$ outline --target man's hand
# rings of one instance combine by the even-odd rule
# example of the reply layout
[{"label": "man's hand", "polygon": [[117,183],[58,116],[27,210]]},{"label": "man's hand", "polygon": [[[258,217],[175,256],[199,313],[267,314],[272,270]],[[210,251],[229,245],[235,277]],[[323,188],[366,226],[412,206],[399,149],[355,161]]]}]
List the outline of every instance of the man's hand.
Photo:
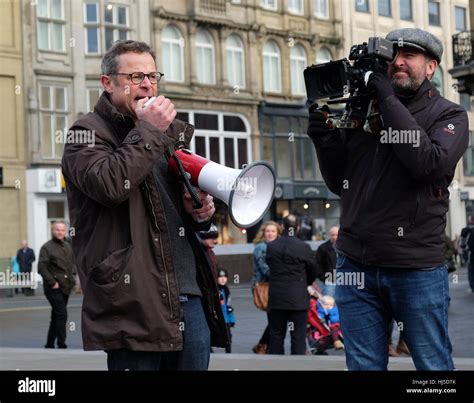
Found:
[{"label": "man's hand", "polygon": [[367,85],[368,90],[375,93],[380,103],[385,99],[391,95],[394,95],[394,91],[391,80],[388,77],[386,73],[379,72],[375,72],[370,75]]},{"label": "man's hand", "polygon": [[177,113],[174,104],[167,98],[160,95],[156,98],[157,99],[145,108],[142,106],[150,99],[147,97],[142,99],[137,102],[137,107],[135,112],[139,120],[145,120],[163,132],[167,130],[170,125],[175,118]]},{"label": "man's hand", "polygon": [[200,190],[198,195],[203,205],[202,209],[194,209],[192,205],[192,199],[189,193],[185,192],[183,195],[184,206],[187,213],[191,215],[195,222],[204,222],[210,219],[215,213],[215,209],[213,201],[213,197],[206,192]]},{"label": "man's hand", "polygon": [[309,114],[309,124],[307,132],[308,136],[311,138],[323,137],[332,131],[332,129],[326,122],[328,118],[330,111],[326,104],[321,109],[317,109]]},{"label": "man's hand", "polygon": [[52,289],[58,289],[59,288],[59,284],[57,281],[52,287]]}]

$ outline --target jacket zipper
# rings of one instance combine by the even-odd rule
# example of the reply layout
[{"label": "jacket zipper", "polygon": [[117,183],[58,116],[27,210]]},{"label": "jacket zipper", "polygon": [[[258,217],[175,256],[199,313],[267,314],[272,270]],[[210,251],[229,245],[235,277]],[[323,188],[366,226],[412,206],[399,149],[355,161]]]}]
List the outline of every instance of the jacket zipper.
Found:
[{"label": "jacket zipper", "polygon": [[[373,171],[373,168],[378,151],[379,146],[379,142],[377,142],[375,151],[371,166],[369,182],[367,188],[365,200],[365,206],[367,210],[369,192],[373,179],[371,172]],[[363,263],[365,263],[365,259],[367,242],[365,238],[364,240],[363,249],[362,259]],[[367,221],[365,227],[367,228]]]},{"label": "jacket zipper", "polygon": [[170,308],[170,317],[174,319],[174,313],[172,305],[171,296],[168,273],[166,265],[164,258],[164,254],[163,247],[161,239],[161,232],[157,223],[156,215],[155,214],[150,192],[148,185],[145,178],[145,181],[144,181],[151,212],[153,217],[153,223],[155,228],[159,234],[159,241],[160,245],[161,257],[165,273],[165,277],[168,294],[168,300]]}]

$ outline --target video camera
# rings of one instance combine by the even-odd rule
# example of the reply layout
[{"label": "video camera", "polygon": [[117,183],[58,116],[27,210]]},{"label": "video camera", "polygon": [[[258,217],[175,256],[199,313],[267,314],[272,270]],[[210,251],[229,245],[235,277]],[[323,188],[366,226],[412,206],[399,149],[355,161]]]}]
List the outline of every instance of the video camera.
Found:
[{"label": "video camera", "polygon": [[308,101],[316,107],[315,101],[322,99],[328,99],[327,104],[347,103],[346,110],[342,118],[336,119],[336,126],[350,128],[354,127],[353,119],[358,118],[368,119],[371,115],[373,94],[369,92],[366,86],[371,72],[386,71],[389,63],[395,59],[397,53],[394,44],[390,41],[380,37],[370,37],[368,41],[351,47],[348,60],[347,58],[307,67],[304,71],[304,77]]}]

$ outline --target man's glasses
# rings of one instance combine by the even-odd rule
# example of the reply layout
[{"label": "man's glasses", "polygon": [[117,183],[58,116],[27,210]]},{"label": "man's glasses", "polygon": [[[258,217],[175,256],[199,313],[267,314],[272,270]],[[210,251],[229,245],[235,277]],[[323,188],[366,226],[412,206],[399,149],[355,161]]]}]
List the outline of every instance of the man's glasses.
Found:
[{"label": "man's glasses", "polygon": [[159,82],[164,75],[163,73],[159,72],[153,72],[146,74],[142,72],[135,72],[131,73],[113,73],[110,75],[122,75],[127,76],[129,80],[131,80],[133,84],[137,84],[135,85],[141,84],[145,77],[148,77],[150,83],[155,84]]}]

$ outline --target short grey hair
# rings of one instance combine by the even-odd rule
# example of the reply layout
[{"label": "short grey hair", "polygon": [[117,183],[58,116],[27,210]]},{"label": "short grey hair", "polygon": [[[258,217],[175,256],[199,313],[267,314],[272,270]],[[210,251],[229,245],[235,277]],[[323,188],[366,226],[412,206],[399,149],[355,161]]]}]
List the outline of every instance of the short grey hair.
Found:
[{"label": "short grey hair", "polygon": [[131,52],[138,53],[148,53],[152,56],[154,61],[156,62],[156,56],[154,52],[150,46],[143,42],[132,40],[120,40],[115,42],[109,50],[105,54],[102,60],[101,65],[102,75],[109,75],[117,72],[118,68],[118,56],[127,53]]}]

